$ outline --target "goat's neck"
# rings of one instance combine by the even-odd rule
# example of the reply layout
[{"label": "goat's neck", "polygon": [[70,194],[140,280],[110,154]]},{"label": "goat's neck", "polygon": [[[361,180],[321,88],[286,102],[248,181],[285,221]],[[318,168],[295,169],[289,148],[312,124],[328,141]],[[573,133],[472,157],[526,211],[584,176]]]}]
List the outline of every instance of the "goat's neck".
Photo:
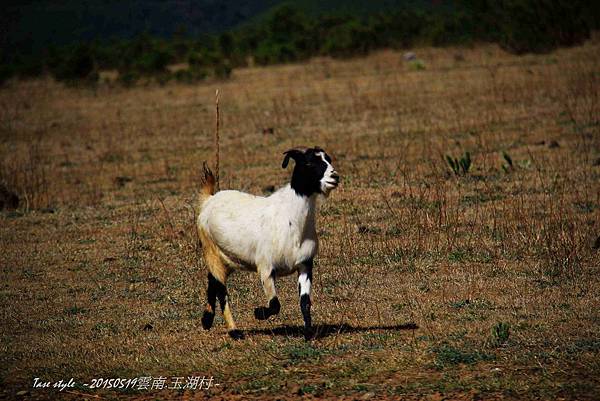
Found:
[{"label": "goat's neck", "polygon": [[316,209],[317,201],[316,203],[317,194],[313,194],[309,196],[299,195],[290,187],[287,188],[287,195],[290,199],[288,209],[290,220],[294,219],[294,223],[298,225],[302,233],[306,233],[306,230],[314,230],[316,226]]}]

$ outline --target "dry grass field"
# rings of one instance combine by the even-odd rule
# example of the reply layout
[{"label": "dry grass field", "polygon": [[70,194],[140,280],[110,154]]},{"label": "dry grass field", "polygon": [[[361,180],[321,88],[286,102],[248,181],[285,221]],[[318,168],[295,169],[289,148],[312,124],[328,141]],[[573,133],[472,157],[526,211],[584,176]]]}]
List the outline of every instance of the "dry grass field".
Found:
[{"label": "dry grass field", "polygon": [[[186,86],[173,83],[125,89],[103,83],[96,88],[68,88],[46,80],[10,83],[0,90],[0,182],[21,196],[20,208],[0,212],[0,398],[47,399],[175,399],[277,399],[306,397],[361,399],[600,399],[600,38],[596,37],[583,46],[543,55],[515,57],[493,46],[415,50],[421,62],[406,63],[399,52],[383,51],[365,58],[342,61],[318,58],[305,64],[236,70],[229,81]],[[265,322],[254,320],[253,308],[266,302],[256,274],[234,274],[229,283],[233,312],[247,339],[231,340],[219,314],[211,331],[203,331],[200,321],[206,291],[206,271],[199,254],[192,207],[203,161],[213,162],[214,96],[217,87],[221,95],[221,186],[262,194],[287,182],[291,171],[281,169],[282,152],[295,145],[319,145],[330,153],[343,182],[319,208],[318,221],[321,249],[316,264],[312,317],[319,330],[316,340],[304,342],[295,276],[278,280],[282,314]],[[183,377],[212,375],[217,384],[209,390],[92,390],[81,385],[95,378]],[[64,391],[31,388],[35,377],[52,382],[73,377],[78,385]],[[445,156],[460,158],[468,151],[473,162],[467,174],[454,174]]]}]

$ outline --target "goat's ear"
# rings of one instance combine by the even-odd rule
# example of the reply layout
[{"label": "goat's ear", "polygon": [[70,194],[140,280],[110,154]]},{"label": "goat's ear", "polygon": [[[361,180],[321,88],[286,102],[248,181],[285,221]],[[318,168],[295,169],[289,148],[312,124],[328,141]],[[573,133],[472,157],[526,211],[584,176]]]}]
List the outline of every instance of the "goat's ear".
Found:
[{"label": "goat's ear", "polygon": [[301,149],[295,148],[287,150],[284,154],[285,156],[282,163],[282,168],[286,168],[288,166],[289,160],[290,158],[294,159],[297,163],[302,160],[304,159],[305,153],[306,152]]}]

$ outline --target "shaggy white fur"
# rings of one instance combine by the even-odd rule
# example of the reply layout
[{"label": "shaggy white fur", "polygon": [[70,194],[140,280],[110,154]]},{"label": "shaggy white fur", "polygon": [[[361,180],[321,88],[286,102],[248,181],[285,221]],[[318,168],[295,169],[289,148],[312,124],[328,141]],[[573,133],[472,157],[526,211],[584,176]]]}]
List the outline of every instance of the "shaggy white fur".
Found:
[{"label": "shaggy white fur", "polygon": [[232,268],[258,269],[261,274],[270,275],[273,269],[281,276],[293,273],[299,264],[314,257],[318,249],[315,221],[316,202],[317,194],[307,197],[298,195],[289,184],[267,197],[262,197],[232,190],[220,191],[206,201],[198,218],[198,224],[218,246]]}]

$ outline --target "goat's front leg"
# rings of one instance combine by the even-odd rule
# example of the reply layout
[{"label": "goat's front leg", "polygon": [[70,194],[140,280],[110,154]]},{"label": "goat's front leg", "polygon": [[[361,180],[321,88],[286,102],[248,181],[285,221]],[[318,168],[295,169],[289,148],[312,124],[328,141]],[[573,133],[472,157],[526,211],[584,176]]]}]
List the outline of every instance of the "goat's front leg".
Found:
[{"label": "goat's front leg", "polygon": [[267,320],[270,316],[278,314],[280,310],[280,303],[276,294],[274,278],[274,271],[272,267],[266,268],[259,268],[259,272],[263,288],[268,300],[268,307],[258,307],[254,309],[255,318],[259,320]]},{"label": "goat's front leg", "polygon": [[313,262],[312,258],[299,266],[298,273],[298,285],[300,300],[300,307],[304,321],[304,334],[305,340],[311,339],[313,335],[311,316],[311,301],[310,297],[312,278]]}]

